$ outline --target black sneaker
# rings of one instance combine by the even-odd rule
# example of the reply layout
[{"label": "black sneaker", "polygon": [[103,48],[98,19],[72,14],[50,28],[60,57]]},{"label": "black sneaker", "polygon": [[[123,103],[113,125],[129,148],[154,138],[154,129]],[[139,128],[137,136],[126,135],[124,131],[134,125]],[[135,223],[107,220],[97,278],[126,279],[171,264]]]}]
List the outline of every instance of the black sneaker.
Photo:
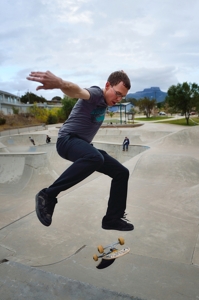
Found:
[{"label": "black sneaker", "polygon": [[37,194],[35,198],[36,204],[36,213],[38,218],[42,224],[46,226],[50,226],[52,221],[52,217],[54,210],[54,208],[57,202],[57,198],[49,198],[47,194],[46,195],[45,190],[46,189],[42,190]]},{"label": "black sneaker", "polygon": [[111,230],[126,231],[130,231],[134,229],[134,228],[133,224],[128,223],[128,219],[127,221],[126,216],[125,214],[124,217],[117,219],[107,219],[107,217],[105,216],[103,217],[102,224],[102,228],[107,230]]}]

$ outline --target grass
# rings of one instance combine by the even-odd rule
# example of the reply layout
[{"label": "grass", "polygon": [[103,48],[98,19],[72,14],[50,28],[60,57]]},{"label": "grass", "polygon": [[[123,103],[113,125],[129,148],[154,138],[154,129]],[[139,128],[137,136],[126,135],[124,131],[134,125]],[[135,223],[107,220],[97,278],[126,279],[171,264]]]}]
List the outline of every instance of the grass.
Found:
[{"label": "grass", "polygon": [[140,121],[155,121],[169,119],[170,117],[165,116],[167,117],[161,116],[154,116],[156,117],[153,116],[149,118],[144,117],[138,118],[140,117],[135,117],[135,120]]},{"label": "grass", "polygon": [[[189,119],[189,124],[187,125],[186,119],[185,118],[181,118],[177,119],[175,117],[161,116],[151,116],[150,118],[142,117],[135,117],[135,122],[133,123],[136,123],[136,121],[142,122],[142,121],[146,122],[149,121],[151,122],[156,121],[157,123],[161,123],[161,121],[163,121],[162,123],[170,124],[174,124],[183,126],[195,126],[199,125],[199,117],[193,116]],[[104,123],[108,123],[112,122],[112,124],[120,124],[120,120],[118,115],[118,118],[109,118],[105,119]],[[123,124],[124,124],[123,120],[122,123]],[[127,120],[127,124],[129,124],[128,122]],[[168,122],[167,120],[168,118]],[[171,119],[172,118],[174,119]]]},{"label": "grass", "polygon": [[[177,119],[173,117],[173,120],[171,119],[172,117],[162,117],[156,116],[158,117],[142,118],[136,118],[137,121],[156,121],[157,123],[161,123],[161,121],[163,121],[162,123],[170,124],[174,124],[183,126],[195,126],[199,125],[199,117],[193,117],[189,118],[189,124],[187,125],[187,122],[185,118],[181,118]],[[168,121],[165,120],[168,119]]]},{"label": "grass", "polygon": [[105,119],[104,121],[105,123],[109,123],[110,125],[110,122],[114,123],[118,123],[121,121],[117,119],[112,119],[114,118],[110,119]]},{"label": "grass", "polygon": [[199,125],[199,118],[197,117],[193,117],[195,118],[191,117],[193,118],[189,119],[189,124],[187,124],[187,122],[185,118],[180,119],[176,119],[172,120],[164,121],[164,123],[169,124],[173,124],[185,126],[195,126]]}]

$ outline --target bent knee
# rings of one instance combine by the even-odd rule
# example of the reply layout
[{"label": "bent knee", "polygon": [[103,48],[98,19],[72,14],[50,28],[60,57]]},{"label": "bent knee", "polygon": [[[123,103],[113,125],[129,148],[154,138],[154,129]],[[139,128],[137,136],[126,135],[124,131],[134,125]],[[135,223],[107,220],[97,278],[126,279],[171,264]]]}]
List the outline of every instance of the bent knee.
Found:
[{"label": "bent knee", "polygon": [[128,169],[125,167],[124,168],[123,173],[124,171],[124,177],[125,175],[128,179],[130,174],[130,173]]},{"label": "bent knee", "polygon": [[121,168],[119,175],[120,176],[124,179],[128,180],[129,176],[129,174],[130,174],[128,169],[126,167],[122,166],[122,170]]},{"label": "bent knee", "polygon": [[98,168],[104,164],[104,157],[99,153],[95,153],[97,154],[89,155],[89,157],[87,157],[91,162],[92,160],[92,162],[96,167],[97,168]]}]

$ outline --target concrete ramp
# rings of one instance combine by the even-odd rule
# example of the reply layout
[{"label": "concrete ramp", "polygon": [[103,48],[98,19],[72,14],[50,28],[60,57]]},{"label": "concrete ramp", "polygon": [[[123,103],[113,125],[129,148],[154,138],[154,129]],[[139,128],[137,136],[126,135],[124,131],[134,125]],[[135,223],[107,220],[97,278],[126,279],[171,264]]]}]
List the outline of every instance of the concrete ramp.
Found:
[{"label": "concrete ramp", "polygon": [[47,159],[47,155],[44,153],[26,154],[28,153],[15,154],[11,154],[9,153],[3,154],[1,152],[0,157],[1,162],[0,167],[0,194],[15,194],[24,189],[32,177],[35,171],[39,177],[45,174],[49,174],[49,164]]},{"label": "concrete ramp", "polygon": [[138,178],[136,179],[141,178],[142,180],[150,178],[151,181],[155,180],[156,182],[160,182],[174,185],[175,184],[179,184],[183,186],[191,186],[199,184],[199,160],[190,156],[185,155],[158,153],[155,154],[151,153],[141,158],[137,164],[132,177]]},{"label": "concrete ramp", "polygon": [[1,265],[0,269],[4,274],[4,280],[0,279],[1,297],[2,300],[6,300],[10,299],[15,300],[21,300],[25,299],[30,300],[69,300],[99,300],[103,299],[110,300],[128,300],[132,299],[137,300],[142,300],[128,295],[122,294],[112,291],[106,289],[98,288],[89,284],[74,280],[58,275],[47,272],[34,268],[29,267],[18,263],[12,262],[6,262]]},{"label": "concrete ramp", "polygon": [[165,148],[172,148],[176,147],[179,149],[184,147],[185,148],[190,148],[199,147],[199,126],[195,126],[197,127],[193,127],[182,130],[176,133],[172,133],[167,136],[158,143],[158,147]]},{"label": "concrete ramp", "polygon": [[[30,146],[26,135],[24,145],[22,137],[11,137],[12,142],[0,140],[0,148],[10,152],[0,154],[1,167],[0,178],[1,182],[0,191],[0,283],[2,300],[45,299],[52,300],[73,299],[119,299],[180,300],[199,299],[199,197],[199,155],[198,146],[199,127],[186,128],[175,125],[151,123],[135,129],[101,129],[94,142],[98,148],[105,147],[107,152],[128,159],[123,163],[130,171],[127,206],[128,219],[134,224],[136,230],[129,232],[121,232],[101,229],[101,221],[106,211],[110,190],[111,178],[95,172],[84,181],[59,195],[52,222],[50,227],[43,226],[37,219],[35,211],[35,195],[40,189],[50,185],[61,172],[70,163],[60,158],[56,152],[55,144],[45,145],[45,132],[35,137],[37,144],[34,152],[26,151]],[[125,245],[131,249],[129,253],[116,261],[108,268],[101,271],[96,268],[98,263],[92,259],[99,244],[105,246],[117,240],[120,235],[125,239]],[[130,152],[122,152],[121,142],[126,135],[131,139]],[[148,149],[133,156],[133,146]],[[134,145],[134,137],[138,137],[143,144]]]}]

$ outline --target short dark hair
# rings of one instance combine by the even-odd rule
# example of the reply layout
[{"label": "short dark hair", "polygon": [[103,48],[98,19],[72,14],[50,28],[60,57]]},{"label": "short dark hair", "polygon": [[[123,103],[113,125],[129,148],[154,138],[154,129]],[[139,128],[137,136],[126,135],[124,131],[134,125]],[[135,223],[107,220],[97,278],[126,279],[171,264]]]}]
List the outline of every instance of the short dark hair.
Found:
[{"label": "short dark hair", "polygon": [[107,80],[112,86],[119,84],[121,82],[123,82],[124,86],[129,90],[131,87],[130,79],[129,78],[126,73],[122,70],[120,71],[116,71],[110,74]]}]

